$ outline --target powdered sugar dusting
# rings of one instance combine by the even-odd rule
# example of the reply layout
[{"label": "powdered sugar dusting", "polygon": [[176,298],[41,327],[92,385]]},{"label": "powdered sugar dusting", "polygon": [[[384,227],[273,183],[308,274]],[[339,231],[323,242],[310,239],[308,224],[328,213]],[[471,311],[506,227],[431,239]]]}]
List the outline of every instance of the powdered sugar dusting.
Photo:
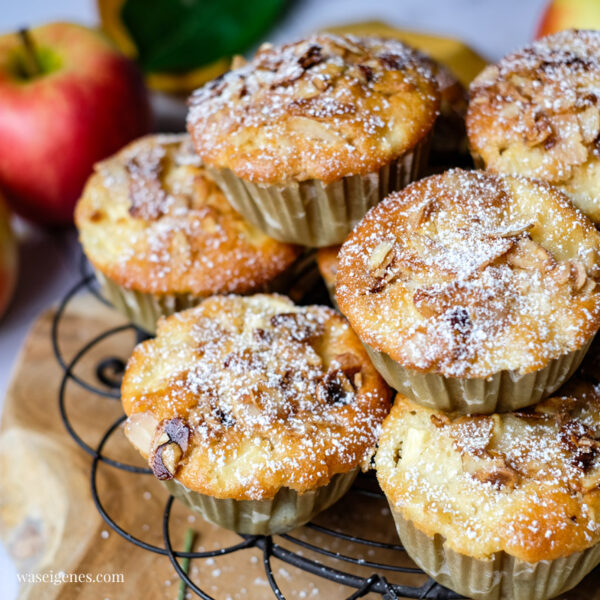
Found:
[{"label": "powdered sugar dusting", "polygon": [[597,328],[600,321],[600,296],[596,286],[600,263],[600,236],[562,197],[543,185],[524,180],[500,178],[486,173],[455,170],[421,181],[386,199],[369,213],[341,249],[336,294],[340,307],[363,340],[407,366],[454,376],[484,377],[504,369],[534,370],[544,365],[547,360],[579,347]]},{"label": "powdered sugar dusting", "polygon": [[600,540],[600,525],[596,495],[600,481],[600,388],[577,381],[564,390],[563,394],[524,411],[483,417],[450,417],[424,409],[404,399],[398,400],[385,427],[376,461],[380,483],[396,508],[408,518],[447,537],[450,545],[472,556],[484,557],[502,549],[529,561],[550,559],[589,547]]},{"label": "powdered sugar dusting", "polygon": [[187,135],[149,136],[132,144],[115,156],[99,164],[96,177],[88,187],[77,209],[77,220],[83,246],[91,261],[109,277],[126,287],[149,293],[158,293],[207,295],[211,293],[260,291],[292,264],[301,252],[299,248],[270,239],[234,211],[213,179],[202,167]]},{"label": "powdered sugar dusting", "polygon": [[239,175],[257,182],[279,183],[293,177],[300,180],[314,177],[329,180],[354,173],[370,172],[410,148],[429,130],[435,118],[439,101],[435,79],[430,67],[416,52],[397,41],[319,34],[299,42],[277,47],[265,43],[250,63],[229,73],[197,90],[191,98],[188,125],[199,153],[209,165],[231,168]]},{"label": "powdered sugar dusting", "polygon": [[129,374],[122,394],[127,397],[135,388],[139,411],[150,401],[157,416],[182,417],[192,432],[192,442],[177,477],[192,488],[194,477],[223,487],[211,493],[231,494],[251,499],[264,497],[280,486],[308,489],[326,482],[337,472],[344,472],[359,465],[374,444],[380,423],[387,411],[388,395],[385,385],[364,388],[367,358],[345,321],[326,307],[297,307],[285,298],[259,295],[244,299],[232,296],[210,298],[197,308],[177,315],[160,327],[157,339],[139,347],[143,362]]},{"label": "powdered sugar dusting", "polygon": [[539,40],[504,58],[496,65],[488,66],[472,83],[468,117],[467,121],[471,145],[483,158],[487,166],[499,171],[517,173],[543,178],[561,185],[575,200],[579,206],[596,220],[600,217],[600,207],[596,199],[598,189],[594,182],[600,151],[600,31],[567,30]]}]

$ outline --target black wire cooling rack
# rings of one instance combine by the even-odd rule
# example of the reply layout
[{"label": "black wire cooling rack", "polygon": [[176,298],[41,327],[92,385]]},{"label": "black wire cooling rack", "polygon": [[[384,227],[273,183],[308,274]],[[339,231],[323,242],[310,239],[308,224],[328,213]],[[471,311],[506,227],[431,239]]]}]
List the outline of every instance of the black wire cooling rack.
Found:
[{"label": "black wire cooling rack", "polygon": [[[87,263],[81,259],[81,279],[63,298],[54,317],[51,330],[53,350],[63,373],[58,396],[58,402],[61,418],[69,434],[80,447],[92,457],[90,476],[91,493],[97,510],[110,528],[137,547],[169,558],[177,574],[198,597],[208,600],[215,600],[189,577],[180,563],[181,559],[206,559],[225,555],[251,548],[261,550],[266,577],[277,600],[285,600],[272,569],[271,560],[275,558],[313,575],[340,584],[340,598],[351,600],[363,597],[370,593],[377,594],[386,600],[405,598],[448,600],[462,597],[429,579],[420,586],[389,582],[384,573],[394,573],[396,578],[402,579],[402,575],[425,575],[417,568],[369,561],[328,549],[326,544],[316,545],[290,534],[275,536],[260,536],[240,535],[241,541],[236,544],[205,552],[184,552],[174,550],[170,532],[170,519],[174,501],[174,496],[167,496],[162,521],[163,546],[154,545],[137,538],[117,524],[105,509],[97,485],[98,468],[101,463],[135,476],[152,476],[152,470],[109,458],[103,454],[104,448],[126,418],[124,414],[107,429],[96,446],[90,445],[79,435],[67,412],[65,399],[67,384],[72,382],[99,398],[108,401],[118,401],[121,376],[125,367],[123,360],[115,357],[102,359],[96,366],[95,373],[98,384],[85,381],[74,373],[74,369],[84,356],[105,339],[128,330],[134,331],[138,342],[148,336],[131,324],[110,328],[90,339],[67,361],[60,350],[60,323],[71,300],[81,291],[89,291],[103,304],[111,306],[99,292],[93,275],[87,271]],[[332,529],[313,523],[303,526],[325,537],[368,548],[403,553],[404,547],[355,536],[347,532]],[[384,496],[379,489],[369,484],[369,478],[359,477],[349,493],[379,500]],[[305,556],[303,550],[332,559],[336,567]],[[373,573],[366,578],[355,573],[358,566],[372,569]],[[326,299],[326,292],[322,289],[310,295],[312,302],[317,297],[321,300]],[[348,595],[344,587],[355,590]]]}]

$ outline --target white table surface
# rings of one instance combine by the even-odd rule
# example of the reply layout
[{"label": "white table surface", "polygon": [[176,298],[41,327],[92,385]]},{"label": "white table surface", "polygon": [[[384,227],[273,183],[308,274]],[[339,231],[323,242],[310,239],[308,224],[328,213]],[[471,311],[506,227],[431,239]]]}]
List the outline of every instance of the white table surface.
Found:
[{"label": "white table surface", "polygon": [[[496,59],[531,39],[546,0],[298,0],[268,38],[276,42],[292,39],[328,25],[375,19],[406,28],[452,36],[462,39],[487,58]],[[57,301],[78,278],[77,259],[79,254],[74,231],[52,232],[40,231],[17,222],[16,226],[21,241],[19,282],[11,307],[0,323],[0,407],[10,380],[10,374],[30,325],[41,312]],[[10,1],[6,0],[0,11],[0,32],[15,30],[24,25],[32,26],[52,20],[65,20],[91,24],[96,22],[95,2],[91,0],[28,0]],[[7,600],[16,597],[17,590],[15,570],[0,545],[0,599]]]}]

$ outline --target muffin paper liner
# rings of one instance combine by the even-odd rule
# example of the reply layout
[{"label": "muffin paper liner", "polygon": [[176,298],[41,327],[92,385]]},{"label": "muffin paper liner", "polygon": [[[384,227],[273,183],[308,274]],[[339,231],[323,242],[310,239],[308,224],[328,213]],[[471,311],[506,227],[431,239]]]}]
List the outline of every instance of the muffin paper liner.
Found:
[{"label": "muffin paper liner", "polygon": [[593,335],[582,347],[552,360],[546,367],[530,373],[520,374],[515,371],[503,370],[487,378],[476,378],[468,379],[447,377],[434,373],[424,373],[404,367],[385,354],[363,343],[373,364],[391,387],[423,406],[434,409],[465,414],[488,414],[496,412],[507,412],[534,404],[551,394],[570,378],[581,363],[593,340]]},{"label": "muffin paper liner", "polygon": [[150,333],[155,333],[157,320],[162,316],[168,316],[176,312],[195,306],[203,299],[189,294],[157,295],[124,288],[96,269],[95,274],[100,286],[102,294],[108,301],[132,323]]},{"label": "muffin paper liner", "polygon": [[272,499],[251,501],[247,500],[219,499],[189,490],[175,479],[163,482],[171,494],[193,510],[201,514],[205,520],[221,527],[241,533],[253,535],[268,535],[282,533],[293,529],[310,521],[313,517],[333,504],[349,490],[358,473],[358,468],[348,472],[334,475],[328,484],[302,494],[288,488],[281,488]]},{"label": "muffin paper liner", "polygon": [[[150,333],[155,333],[158,319],[195,306],[207,297],[190,294],[154,294],[142,292],[125,288],[106,276],[99,269],[94,269],[102,293],[110,303],[130,321],[137,326]],[[252,291],[252,293],[265,292],[272,292],[289,293],[294,299],[301,297],[303,293],[317,282],[319,277],[315,259],[314,252],[309,251],[300,256],[287,270],[272,280],[269,284]]]},{"label": "muffin paper liner", "polygon": [[600,544],[595,545],[586,550],[553,560],[543,560],[533,564],[514,557],[503,551],[494,554],[488,559],[476,559],[453,550],[447,546],[445,538],[439,534],[430,538],[391,506],[392,513],[400,539],[408,554],[420,568],[439,583],[473,600],[545,600],[556,596],[572,588],[600,563]]},{"label": "muffin paper liner", "polygon": [[342,243],[354,226],[370,209],[391,192],[401,189],[421,175],[426,167],[431,135],[427,135],[411,150],[377,171],[366,175],[352,175],[328,184],[315,179],[293,183],[284,187],[254,184],[238,177],[229,169],[210,168],[213,176],[233,207],[254,225],[277,240],[313,247],[322,247]]}]

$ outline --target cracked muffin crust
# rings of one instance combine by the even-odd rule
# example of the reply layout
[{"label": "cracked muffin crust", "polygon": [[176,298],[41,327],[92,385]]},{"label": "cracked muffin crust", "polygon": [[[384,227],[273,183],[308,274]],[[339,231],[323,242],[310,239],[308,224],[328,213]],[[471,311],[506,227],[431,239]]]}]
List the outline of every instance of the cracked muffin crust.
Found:
[{"label": "cracked muffin crust", "polygon": [[487,67],[471,84],[467,123],[469,142],[475,158],[480,157],[487,168],[494,171],[525,175],[546,180],[558,186],[570,196],[575,204],[596,222],[600,222],[600,100],[598,92],[600,84],[600,32],[589,30],[566,30],[539,40]]},{"label": "cracked muffin crust", "polygon": [[363,342],[410,370],[422,373],[435,373],[454,378],[485,378],[504,370],[529,373],[545,367],[553,359],[584,346],[600,327],[600,291],[596,283],[600,273],[600,235],[589,220],[574,209],[566,197],[548,184],[522,178],[456,169],[418,181],[385,199],[368,213],[343,245],[339,257],[336,294],[339,307]]},{"label": "cracked muffin crust", "polygon": [[374,447],[381,422],[389,410],[389,391],[346,321],[330,308],[319,306],[298,307],[281,295],[258,295],[247,297],[231,296],[211,297],[194,308],[160,321],[156,338],[140,344],[130,358],[122,385],[122,402],[128,417],[125,434],[148,460],[158,479],[174,478],[188,489],[219,499],[260,500],[272,498],[284,487],[302,494],[328,484],[336,474],[348,473],[367,461]]},{"label": "cracked muffin crust", "polygon": [[264,44],[248,64],[233,70],[196,91],[189,102],[188,127],[200,156],[210,166],[230,169],[241,179],[261,184],[286,185],[291,181],[319,180],[328,183],[349,175],[371,173],[410,150],[430,132],[436,119],[439,105],[439,93],[431,69],[414,50],[397,41],[321,33],[301,41],[281,46]]},{"label": "cracked muffin crust", "polygon": [[600,542],[600,390],[588,382],[573,381],[557,395],[523,411],[485,416],[458,416],[424,408],[400,395],[396,397],[392,411],[385,421],[375,461],[378,479],[393,509],[430,537],[443,535],[446,547],[480,560],[502,551],[526,562],[551,560],[585,550]]},{"label": "cracked muffin crust", "polygon": [[190,294],[198,298],[217,293],[247,293],[264,290],[266,286],[285,271],[301,254],[301,248],[274,240],[246,221],[232,208],[215,182],[201,164],[187,135],[156,135],[144,137],[130,144],[114,156],[98,164],[76,208],[75,219],[84,251],[95,268],[115,283],[127,289],[152,294]]}]

